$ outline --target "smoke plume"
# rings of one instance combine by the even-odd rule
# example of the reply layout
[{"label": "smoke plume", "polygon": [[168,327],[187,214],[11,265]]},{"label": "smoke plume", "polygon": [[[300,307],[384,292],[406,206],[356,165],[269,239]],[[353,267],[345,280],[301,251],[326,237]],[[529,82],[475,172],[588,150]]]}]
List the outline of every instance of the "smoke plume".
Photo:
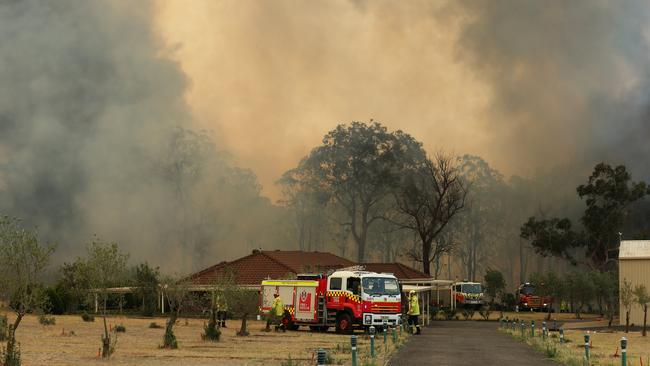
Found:
[{"label": "smoke plume", "polygon": [[[192,117],[183,97],[188,81],[175,61],[170,60],[170,49],[155,35],[153,24],[154,7],[151,2],[62,0],[53,2],[27,1],[5,1],[0,4],[0,86],[0,212],[25,218],[27,224],[37,226],[45,239],[59,242],[58,257],[69,260],[82,253],[82,246],[95,234],[106,240],[117,241],[136,259],[165,265],[165,270],[186,269],[241,254],[236,244],[243,243],[245,248],[255,239],[232,233],[250,230],[244,224],[219,226],[227,215],[241,214],[240,199],[248,204],[250,216],[255,216],[256,208],[270,205],[259,197],[259,186],[250,172],[235,168],[227,155],[217,149],[206,134],[193,132]],[[230,245],[218,245],[227,238]]]}]

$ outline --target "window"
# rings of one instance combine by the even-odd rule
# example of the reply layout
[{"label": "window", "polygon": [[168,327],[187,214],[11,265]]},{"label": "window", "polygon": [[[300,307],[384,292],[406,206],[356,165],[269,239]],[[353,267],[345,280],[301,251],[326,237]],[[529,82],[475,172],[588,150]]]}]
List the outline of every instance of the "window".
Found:
[{"label": "window", "polygon": [[342,288],[342,279],[340,278],[330,278],[330,286],[329,290],[341,290]]},{"label": "window", "polygon": [[360,280],[361,279],[352,277],[347,279],[346,285],[346,289],[356,295],[360,295]]},{"label": "window", "polygon": [[373,277],[365,277],[363,280],[363,289],[365,294],[372,295],[398,295],[400,291],[399,285],[397,280],[393,278]]}]

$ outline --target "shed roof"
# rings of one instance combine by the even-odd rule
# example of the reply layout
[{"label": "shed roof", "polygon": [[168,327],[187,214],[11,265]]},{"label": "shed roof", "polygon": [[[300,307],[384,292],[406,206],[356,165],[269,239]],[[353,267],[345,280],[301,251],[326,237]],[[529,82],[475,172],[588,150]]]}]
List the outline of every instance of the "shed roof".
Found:
[{"label": "shed roof", "polygon": [[621,241],[619,251],[619,259],[650,259],[650,240],[624,240],[626,241]]}]

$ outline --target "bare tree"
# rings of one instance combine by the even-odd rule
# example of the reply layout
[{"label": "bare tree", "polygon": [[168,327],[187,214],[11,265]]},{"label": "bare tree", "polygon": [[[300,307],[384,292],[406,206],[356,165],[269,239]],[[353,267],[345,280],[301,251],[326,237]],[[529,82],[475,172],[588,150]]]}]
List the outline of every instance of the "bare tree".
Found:
[{"label": "bare tree", "polygon": [[42,308],[46,299],[42,283],[42,276],[55,247],[51,245],[43,245],[39,242],[36,232],[26,230],[20,226],[19,220],[6,217],[0,217],[0,299],[7,302],[17,316],[9,331],[4,360],[0,360],[0,364],[13,365],[15,353],[15,332],[24,316],[29,313]]},{"label": "bare tree", "polygon": [[417,165],[405,176],[404,180],[395,194],[396,204],[404,219],[396,223],[403,228],[410,229],[418,234],[421,242],[421,247],[411,255],[418,261],[422,263],[424,272],[430,274],[430,263],[452,249],[452,241],[436,240],[440,234],[454,216],[463,209],[467,193],[467,189],[460,176],[458,166],[455,158],[440,151],[431,159],[427,158],[422,163]]}]

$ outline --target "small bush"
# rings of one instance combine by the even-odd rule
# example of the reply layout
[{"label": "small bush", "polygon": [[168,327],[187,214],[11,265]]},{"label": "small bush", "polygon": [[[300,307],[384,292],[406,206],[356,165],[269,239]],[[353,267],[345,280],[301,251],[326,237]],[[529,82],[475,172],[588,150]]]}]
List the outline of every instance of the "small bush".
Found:
[{"label": "small bush", "polygon": [[5,347],[0,350],[0,360],[3,366],[21,366],[21,360],[20,349],[19,344],[15,344],[13,352],[8,353]]},{"label": "small bush", "polygon": [[124,325],[120,324],[119,324],[114,327],[114,331],[117,333],[122,333],[126,332],[126,329]]},{"label": "small bush", "polygon": [[8,338],[9,334],[8,329],[9,331],[8,324],[8,320],[6,315],[0,315],[0,341],[6,341]]},{"label": "small bush", "polygon": [[465,308],[464,310],[463,308],[462,314],[465,320],[469,320],[473,318],[475,311],[473,308]]},{"label": "small bush", "polygon": [[152,322],[149,324],[149,328],[152,329],[162,329],[163,327],[155,322]]},{"label": "small bush", "polygon": [[84,322],[93,322],[95,321],[95,317],[92,315],[86,312],[85,312],[83,313],[82,313],[81,317]]},{"label": "small bush", "polygon": [[491,311],[489,305],[488,306],[482,307],[479,311],[480,316],[485,320],[488,321],[491,314]]},{"label": "small bush", "polygon": [[218,342],[220,339],[221,332],[219,328],[215,323],[210,322],[206,325],[204,325],[204,334],[202,334],[202,339],[205,341],[209,341]]},{"label": "small bush", "polygon": [[47,326],[54,325],[56,324],[56,320],[54,316],[50,316],[43,314],[41,314],[38,319],[38,320],[41,325]]}]

